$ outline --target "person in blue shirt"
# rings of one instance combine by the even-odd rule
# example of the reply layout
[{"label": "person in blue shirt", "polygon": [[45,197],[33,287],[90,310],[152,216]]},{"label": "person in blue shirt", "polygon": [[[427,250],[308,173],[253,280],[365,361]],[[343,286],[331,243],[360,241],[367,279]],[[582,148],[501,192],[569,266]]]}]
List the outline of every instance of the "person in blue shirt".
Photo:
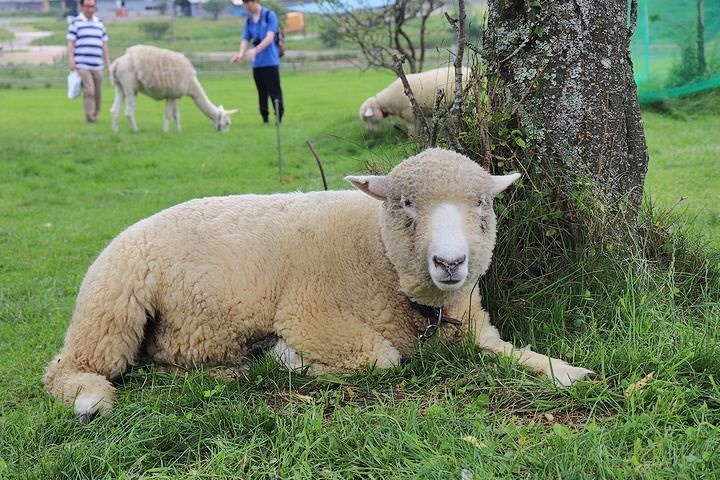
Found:
[{"label": "person in blue shirt", "polygon": [[278,121],[282,120],[284,110],[279,70],[280,58],[278,47],[275,42],[275,37],[278,33],[278,25],[277,16],[275,12],[264,7],[256,0],[243,0],[243,6],[247,12],[248,17],[244,27],[242,39],[238,53],[232,57],[231,64],[246,59],[251,62],[254,80],[258,90],[259,110],[264,123],[268,123],[268,97],[271,99],[274,109],[277,101],[278,108],[275,112]]}]

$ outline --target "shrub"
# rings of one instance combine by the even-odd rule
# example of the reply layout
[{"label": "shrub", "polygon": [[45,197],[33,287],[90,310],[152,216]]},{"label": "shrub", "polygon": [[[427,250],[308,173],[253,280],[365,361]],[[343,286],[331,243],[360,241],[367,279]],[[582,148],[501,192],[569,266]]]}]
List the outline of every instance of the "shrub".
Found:
[{"label": "shrub", "polygon": [[340,45],[342,38],[342,34],[339,26],[334,22],[330,21],[326,21],[323,26],[320,33],[320,39],[325,46],[329,48],[334,48]]},{"label": "shrub", "polygon": [[227,7],[229,3],[225,0],[207,0],[203,5],[202,3],[202,8],[208,12],[213,15],[213,20],[217,20],[220,14]]},{"label": "shrub", "polygon": [[159,22],[152,21],[139,24],[139,29],[149,38],[156,41],[161,39],[170,28],[171,26],[169,22]]},{"label": "shrub", "polygon": [[672,67],[669,73],[666,87],[675,87],[684,85],[715,76],[720,70],[717,63],[714,58],[705,56],[701,59],[695,39],[686,39],[680,46],[681,50],[680,57]]}]

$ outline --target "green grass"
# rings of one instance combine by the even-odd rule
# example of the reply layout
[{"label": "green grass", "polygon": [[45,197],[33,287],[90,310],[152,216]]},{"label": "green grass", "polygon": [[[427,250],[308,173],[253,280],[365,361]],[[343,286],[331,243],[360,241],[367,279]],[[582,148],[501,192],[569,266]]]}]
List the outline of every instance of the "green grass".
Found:
[{"label": "green grass", "polygon": [[720,248],[720,163],[718,159],[720,152],[720,117],[716,113],[720,107],[720,90],[691,99],[669,102],[665,105],[646,109],[643,115],[650,158],[647,186],[653,200],[661,210],[672,209],[685,214],[685,218],[692,220],[693,228],[702,235],[716,248]]},{"label": "green grass", "polygon": [[[180,101],[184,133],[161,133],[163,104],[140,96],[136,115],[141,131],[131,135],[124,117],[120,134],[111,133],[107,111],[113,94],[107,88],[100,125],[85,125],[80,102],[66,100],[64,86],[0,92],[0,127],[0,463],[0,478],[269,478],[399,478],[458,479],[464,469],[474,478],[717,478],[720,474],[720,321],[720,286],[702,279],[713,267],[691,269],[671,236],[663,260],[622,262],[589,251],[557,272],[519,285],[490,273],[496,297],[488,302],[500,330],[518,346],[526,345],[603,373],[603,379],[560,389],[531,376],[509,360],[481,355],[473,346],[431,343],[402,368],[314,378],[285,372],[262,358],[230,380],[207,370],[170,374],[146,365],[119,379],[117,409],[83,426],[44,391],[41,380],[44,367],[61,346],[81,278],[96,255],[121,229],[163,208],[194,197],[238,193],[321,189],[317,164],[303,142],[312,140],[320,153],[331,188],[346,188],[343,175],[363,170],[366,160],[394,161],[414,148],[387,127],[377,136],[367,136],[355,113],[363,99],[391,81],[389,73],[347,71],[283,74],[287,113],[281,132],[286,183],[278,182],[275,128],[260,125],[252,79],[247,75],[201,78],[211,99],[230,108],[240,107],[229,134],[220,135],[188,99]],[[646,129],[652,157],[647,189],[663,205],[687,194],[688,216],[706,239],[717,243],[719,202],[690,200],[718,195],[711,154],[690,171],[679,160],[696,161],[699,153],[717,148],[717,119],[708,113],[688,119],[646,111]],[[509,264],[523,239],[522,226],[500,221],[501,238],[495,264]],[[652,372],[655,378],[641,390],[626,397],[626,388]]]}]

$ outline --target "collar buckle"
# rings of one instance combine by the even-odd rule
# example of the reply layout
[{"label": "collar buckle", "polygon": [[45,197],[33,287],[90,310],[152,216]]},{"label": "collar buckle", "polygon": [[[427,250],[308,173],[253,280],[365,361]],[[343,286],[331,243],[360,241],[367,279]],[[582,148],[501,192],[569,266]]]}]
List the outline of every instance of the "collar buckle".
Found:
[{"label": "collar buckle", "polygon": [[410,307],[425,317],[427,321],[425,329],[418,334],[418,339],[422,344],[435,335],[441,324],[444,323],[451,324],[457,327],[461,326],[462,322],[456,319],[448,317],[444,317],[442,307],[432,307],[420,304],[408,298],[408,302]]}]

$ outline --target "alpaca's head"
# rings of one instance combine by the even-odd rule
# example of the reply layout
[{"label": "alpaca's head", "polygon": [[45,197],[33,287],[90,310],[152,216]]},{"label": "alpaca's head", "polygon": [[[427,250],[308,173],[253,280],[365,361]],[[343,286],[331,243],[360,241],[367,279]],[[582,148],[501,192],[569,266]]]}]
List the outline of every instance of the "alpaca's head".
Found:
[{"label": "alpaca's head", "polygon": [[215,127],[216,131],[221,132],[228,132],[231,124],[230,114],[231,115],[238,112],[239,109],[225,110],[221,104],[217,109],[217,113],[215,117]]}]

